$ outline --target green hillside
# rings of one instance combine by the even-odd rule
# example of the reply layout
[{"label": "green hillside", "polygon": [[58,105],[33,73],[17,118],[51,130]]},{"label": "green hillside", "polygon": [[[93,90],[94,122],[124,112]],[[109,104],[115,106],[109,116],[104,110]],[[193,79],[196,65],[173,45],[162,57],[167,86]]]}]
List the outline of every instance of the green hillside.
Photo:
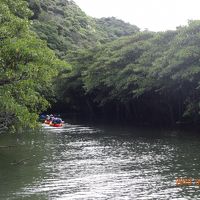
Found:
[{"label": "green hillside", "polygon": [[33,20],[32,26],[34,31],[38,34],[40,38],[46,40],[50,48],[56,51],[56,53],[62,57],[70,50],[75,50],[81,48],[88,48],[97,46],[101,44],[112,40],[124,35],[129,35],[139,31],[137,27],[124,22],[115,18],[109,18],[95,19],[86,15],[73,1],[53,0],[29,0],[29,7],[34,13],[31,19]]}]

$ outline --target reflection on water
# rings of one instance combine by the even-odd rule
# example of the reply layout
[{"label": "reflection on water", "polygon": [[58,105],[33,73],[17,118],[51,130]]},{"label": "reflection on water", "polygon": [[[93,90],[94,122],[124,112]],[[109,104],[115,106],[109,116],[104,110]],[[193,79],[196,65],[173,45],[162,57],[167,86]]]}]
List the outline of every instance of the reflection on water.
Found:
[{"label": "reflection on water", "polygon": [[162,133],[158,131],[131,128],[109,127],[91,127],[67,124],[61,128],[51,127],[44,125],[42,132],[38,132],[19,135],[0,135],[0,145],[17,145],[9,149],[0,148],[0,199],[67,199],[71,200],[76,199],[148,199],[198,199],[200,195],[200,188],[194,184],[190,186],[176,186],[176,178],[191,178],[195,179],[200,178],[200,156],[199,152],[200,138],[196,136],[189,136],[183,133],[169,132]]}]

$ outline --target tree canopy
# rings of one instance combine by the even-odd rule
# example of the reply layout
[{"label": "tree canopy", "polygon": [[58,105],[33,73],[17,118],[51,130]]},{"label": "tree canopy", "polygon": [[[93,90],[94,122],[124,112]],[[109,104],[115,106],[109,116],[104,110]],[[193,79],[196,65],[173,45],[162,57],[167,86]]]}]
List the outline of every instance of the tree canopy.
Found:
[{"label": "tree canopy", "polygon": [[[61,106],[67,110],[104,117],[116,118],[127,121],[136,122],[171,124],[186,122],[195,123],[199,121],[200,107],[200,97],[199,93],[200,85],[200,20],[189,21],[187,26],[178,27],[177,30],[161,32],[141,31],[135,26],[124,22],[113,17],[97,19],[87,16],[73,1],[51,0],[17,0],[13,2],[9,0],[0,0],[0,76],[0,100],[1,112],[0,119],[2,130],[12,125],[27,126],[34,126],[37,115],[48,107],[50,102],[57,100]],[[59,60],[56,55],[63,59]],[[70,63],[70,68],[66,61]]]},{"label": "tree canopy", "polygon": [[[83,102],[83,98],[89,100],[94,110],[101,110],[101,112],[106,112],[106,117],[110,111],[111,116],[119,116],[125,120],[139,121],[153,123],[160,123],[173,124],[185,121],[196,122],[199,118],[199,108],[200,103],[199,94],[200,66],[200,48],[199,44],[200,34],[200,21],[189,21],[188,26],[179,27],[176,31],[169,31],[156,33],[148,31],[140,32],[131,36],[123,37],[95,49],[83,52],[76,56],[73,62],[74,68],[71,74],[63,83],[68,86],[63,94],[68,100],[76,97]],[[75,91],[79,91],[80,96],[73,95],[73,89],[76,84]],[[79,102],[77,99],[72,102]],[[72,87],[68,88],[71,84]]]},{"label": "tree canopy", "polygon": [[46,43],[38,38],[30,29],[30,23],[28,19],[33,13],[28,9],[28,5],[26,1],[20,0],[13,1],[9,0],[0,0],[0,68],[0,130],[4,130],[13,127],[34,127],[39,113],[45,110],[49,106],[48,99],[53,97],[48,93],[52,91],[52,84],[53,78],[57,75],[59,71],[67,67],[66,63],[56,58],[55,53],[47,47]]}]

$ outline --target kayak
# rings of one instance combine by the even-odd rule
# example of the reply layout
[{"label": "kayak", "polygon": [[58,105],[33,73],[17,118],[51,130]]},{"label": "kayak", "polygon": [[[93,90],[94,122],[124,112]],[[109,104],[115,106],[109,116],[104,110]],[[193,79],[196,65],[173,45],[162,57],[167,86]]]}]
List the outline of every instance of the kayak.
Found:
[{"label": "kayak", "polygon": [[44,124],[45,122],[45,124],[49,124],[53,121],[49,120],[45,120]]},{"label": "kayak", "polygon": [[51,123],[50,122],[50,126],[57,127],[62,127],[64,125],[61,123],[57,124]]},{"label": "kayak", "polygon": [[64,123],[64,120],[63,122],[61,118],[57,118],[53,117],[49,119],[46,119],[44,122],[44,123],[49,125],[53,127],[62,127]]}]

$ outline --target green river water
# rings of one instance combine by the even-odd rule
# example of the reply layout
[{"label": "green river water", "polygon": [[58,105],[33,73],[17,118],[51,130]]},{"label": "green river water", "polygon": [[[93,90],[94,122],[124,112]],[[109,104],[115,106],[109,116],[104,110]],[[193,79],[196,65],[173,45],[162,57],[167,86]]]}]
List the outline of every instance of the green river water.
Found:
[{"label": "green river water", "polygon": [[[122,127],[114,125],[106,126],[99,125],[71,124],[66,123],[64,127],[60,128],[52,128],[44,125],[41,131],[26,131],[22,134],[8,134],[0,135],[0,146],[7,145],[14,145],[13,147],[7,148],[0,148],[0,200],[37,200],[42,199],[63,200],[67,199],[72,200],[85,199],[89,200],[96,199],[142,200],[165,199],[200,199],[200,186],[194,182],[200,179],[200,136],[197,134],[189,133],[185,131],[165,131],[149,129],[128,127]],[[177,178],[192,179],[191,184],[185,185],[176,185]]]}]

